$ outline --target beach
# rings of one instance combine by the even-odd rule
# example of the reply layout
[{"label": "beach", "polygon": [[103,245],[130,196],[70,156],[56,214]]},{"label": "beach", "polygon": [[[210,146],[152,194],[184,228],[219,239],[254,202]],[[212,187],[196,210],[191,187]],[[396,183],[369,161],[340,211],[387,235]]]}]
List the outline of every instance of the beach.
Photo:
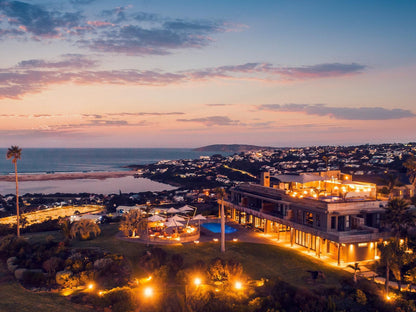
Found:
[{"label": "beach", "polygon": [[[123,177],[132,176],[138,172],[134,171],[111,171],[109,172],[73,172],[63,173],[41,174],[18,174],[19,181],[38,181],[61,180],[89,179],[97,179],[101,180],[111,178],[119,178]],[[10,174],[8,175],[0,175],[0,181],[11,182],[15,181],[15,174]]]}]

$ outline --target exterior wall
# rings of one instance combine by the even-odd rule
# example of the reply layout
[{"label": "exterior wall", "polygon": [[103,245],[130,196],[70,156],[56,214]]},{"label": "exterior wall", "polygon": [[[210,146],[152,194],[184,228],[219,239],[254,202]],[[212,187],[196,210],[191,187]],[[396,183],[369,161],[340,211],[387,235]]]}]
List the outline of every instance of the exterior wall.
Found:
[{"label": "exterior wall", "polygon": [[366,214],[371,225],[377,225],[382,209],[379,202],[366,201],[364,202],[330,203],[317,200],[293,198],[287,195],[282,191],[253,185],[249,185],[242,188],[238,187],[231,192],[230,202],[226,202],[226,206],[234,221],[243,224],[249,224],[275,237],[280,241],[303,246],[318,256],[325,255],[339,262],[352,262],[375,259],[376,253],[376,241],[383,239],[385,235],[380,234],[377,229],[365,226]]},{"label": "exterior wall", "polygon": [[377,252],[376,247],[377,249],[377,243],[375,242],[366,242],[368,243],[363,243],[347,244],[343,247],[344,251],[342,259],[345,262],[354,262],[366,260],[371,259],[375,259]]}]

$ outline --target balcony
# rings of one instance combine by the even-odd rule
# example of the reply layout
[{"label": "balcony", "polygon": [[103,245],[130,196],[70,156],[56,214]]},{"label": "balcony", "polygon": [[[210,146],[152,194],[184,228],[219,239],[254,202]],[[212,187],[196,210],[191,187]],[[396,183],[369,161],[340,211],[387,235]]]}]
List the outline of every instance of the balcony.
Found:
[{"label": "balcony", "polygon": [[266,213],[262,211],[255,210],[228,202],[224,200],[224,205],[227,207],[242,211],[254,216],[288,226],[300,231],[312,234],[331,241],[339,243],[355,243],[375,241],[387,239],[391,236],[389,232],[378,232],[379,229],[367,227],[360,229],[345,231],[329,232],[295,222],[275,213],[269,212]]}]

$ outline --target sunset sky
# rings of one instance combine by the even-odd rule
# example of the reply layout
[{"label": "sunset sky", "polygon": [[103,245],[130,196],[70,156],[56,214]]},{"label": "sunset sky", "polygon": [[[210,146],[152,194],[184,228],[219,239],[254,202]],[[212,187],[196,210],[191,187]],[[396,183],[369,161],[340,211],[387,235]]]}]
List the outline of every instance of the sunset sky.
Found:
[{"label": "sunset sky", "polygon": [[126,1],[84,0],[36,1],[0,1],[0,146],[41,147],[193,147],[221,143],[278,146],[333,145],[416,141],[416,1],[351,1],[209,0],[167,1],[148,0]]}]

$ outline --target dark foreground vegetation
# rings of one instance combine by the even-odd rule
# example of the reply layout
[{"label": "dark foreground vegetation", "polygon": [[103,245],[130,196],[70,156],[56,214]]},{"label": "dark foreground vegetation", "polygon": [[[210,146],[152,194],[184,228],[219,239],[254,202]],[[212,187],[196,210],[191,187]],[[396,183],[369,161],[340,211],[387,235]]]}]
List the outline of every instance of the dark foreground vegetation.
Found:
[{"label": "dark foreground vegetation", "polygon": [[[69,240],[64,231],[56,231],[27,234],[19,239],[13,235],[3,236],[0,241],[0,254],[3,265],[1,276],[0,290],[5,300],[0,302],[0,311],[15,311],[18,306],[23,311],[35,301],[40,311],[61,311],[62,296],[67,296],[65,301],[66,311],[76,310],[113,311],[416,311],[413,294],[402,294],[391,301],[385,301],[383,290],[372,282],[360,278],[355,284],[351,274],[307,258],[293,251],[269,245],[242,243],[228,243],[226,254],[221,254],[217,243],[208,243],[168,246],[155,246],[117,239],[118,224],[101,225],[101,234],[93,239],[80,240],[76,238]],[[7,292],[19,303],[14,307],[8,303]]]}]

